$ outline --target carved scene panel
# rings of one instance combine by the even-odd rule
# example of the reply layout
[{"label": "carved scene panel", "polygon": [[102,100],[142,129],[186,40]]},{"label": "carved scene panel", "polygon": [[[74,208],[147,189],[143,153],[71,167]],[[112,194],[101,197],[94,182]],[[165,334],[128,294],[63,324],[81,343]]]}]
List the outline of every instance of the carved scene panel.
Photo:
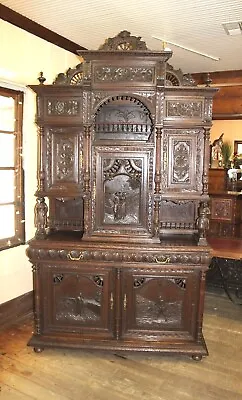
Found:
[{"label": "carved scene panel", "polygon": [[[139,331],[146,331],[155,335],[159,332],[180,331],[183,336],[185,331],[189,336],[192,332],[192,326],[193,312],[191,307],[188,303],[188,298],[192,295],[191,290],[191,284],[195,280],[188,274],[179,273],[168,275],[169,274],[151,275],[143,274],[129,276],[126,281],[126,285],[124,288],[124,306],[125,312],[124,334],[132,335]],[[131,309],[136,311],[131,313]]]},{"label": "carved scene panel", "polygon": [[149,152],[141,154],[129,153],[124,153],[120,154],[106,153],[98,154],[96,186],[96,197],[95,202],[96,212],[97,230],[114,231],[122,231],[122,232],[134,230],[148,231],[149,221],[151,217],[149,210],[149,193]]},{"label": "carved scene panel", "polygon": [[110,317],[112,313],[108,314],[109,308],[109,291],[112,287],[111,273],[108,271],[97,271],[89,267],[88,269],[71,271],[59,268],[48,272],[48,295],[45,299],[46,305],[50,302],[52,305],[52,313],[48,319],[48,325],[47,329],[54,330],[56,329],[71,332],[77,332],[81,329],[83,333],[92,331],[97,333],[101,331],[107,331],[111,330],[111,321]]}]

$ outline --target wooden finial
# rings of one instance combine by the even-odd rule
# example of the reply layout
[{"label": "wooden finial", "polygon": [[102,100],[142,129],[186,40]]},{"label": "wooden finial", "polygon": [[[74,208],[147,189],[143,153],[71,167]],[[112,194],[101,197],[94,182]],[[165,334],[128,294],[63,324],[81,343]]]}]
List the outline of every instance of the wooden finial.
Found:
[{"label": "wooden finial", "polygon": [[210,87],[210,86],[212,82],[212,80],[210,76],[210,73],[207,73],[206,76],[206,80],[205,81],[206,87]]},{"label": "wooden finial", "polygon": [[39,75],[38,79],[40,83],[41,84],[45,84],[43,83],[47,80],[46,79],[43,75],[43,72],[40,72],[40,77]]}]

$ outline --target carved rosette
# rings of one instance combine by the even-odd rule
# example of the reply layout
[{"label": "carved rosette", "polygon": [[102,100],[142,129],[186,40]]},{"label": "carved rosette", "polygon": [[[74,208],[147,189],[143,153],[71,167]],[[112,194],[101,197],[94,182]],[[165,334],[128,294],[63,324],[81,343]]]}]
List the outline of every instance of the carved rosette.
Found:
[{"label": "carved rosette", "polygon": [[61,100],[50,100],[50,98],[47,102],[47,115],[52,116],[76,116],[80,114],[80,109],[81,107],[80,100],[65,100],[67,101]]}]

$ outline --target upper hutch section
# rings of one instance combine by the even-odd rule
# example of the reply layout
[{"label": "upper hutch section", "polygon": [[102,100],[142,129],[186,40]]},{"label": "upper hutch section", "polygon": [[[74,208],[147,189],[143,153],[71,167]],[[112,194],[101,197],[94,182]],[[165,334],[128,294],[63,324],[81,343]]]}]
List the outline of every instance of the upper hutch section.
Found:
[{"label": "upper hutch section", "polygon": [[[37,123],[43,122],[60,125],[70,124],[77,125],[98,122],[100,131],[100,139],[102,136],[101,132],[110,129],[107,125],[109,121],[97,111],[104,105],[107,111],[111,106],[115,107],[118,102],[123,104],[128,101],[130,109],[133,105],[135,115],[138,110],[138,101],[143,108],[147,108],[147,115],[150,114],[148,125],[157,124],[172,125],[178,123],[201,125],[212,120],[212,98],[216,89],[196,87],[193,78],[188,74],[183,74],[180,69],[176,70],[167,62],[172,55],[172,51],[152,51],[147,48],[145,43],[139,37],[131,36],[129,32],[123,31],[115,37],[107,39],[105,43],[97,50],[77,51],[83,61],[74,68],[69,68],[66,73],[59,73],[52,85],[43,85],[45,79],[40,78],[40,85],[30,86],[39,95],[37,109]],[[129,133],[131,129],[138,134],[145,127],[133,126],[137,123],[126,119],[127,126],[122,126],[123,132]],[[125,115],[125,106],[120,106],[122,110],[120,115]],[[128,94],[132,93],[128,100],[124,97]],[[115,124],[112,117],[109,122]],[[62,98],[57,98],[59,92]],[[149,138],[149,129],[146,134]],[[113,126],[114,132],[117,127]],[[112,105],[108,102],[112,101]]]},{"label": "upper hutch section", "polygon": [[[39,138],[40,156],[38,170],[38,188],[36,194],[39,198],[38,208],[43,208],[45,195],[51,199],[48,219],[50,228],[54,230],[67,226],[69,230],[83,226],[84,236],[103,238],[110,235],[128,240],[131,236],[140,239],[152,238],[164,232],[195,233],[198,228],[198,221],[202,220],[206,202],[200,208],[200,202],[208,200],[207,177],[209,150],[209,130],[212,118],[212,99],[216,89],[207,87],[196,87],[192,78],[180,70],[175,70],[168,62],[172,55],[171,51],[150,51],[140,37],[132,36],[128,31],[123,31],[116,36],[110,38],[97,50],[77,51],[83,61],[75,67],[59,74],[52,85],[45,85],[43,76],[39,77],[40,85],[30,86],[37,94],[37,123],[39,127]],[[83,202],[83,212],[79,209]],[[40,232],[44,231],[42,222]]]}]

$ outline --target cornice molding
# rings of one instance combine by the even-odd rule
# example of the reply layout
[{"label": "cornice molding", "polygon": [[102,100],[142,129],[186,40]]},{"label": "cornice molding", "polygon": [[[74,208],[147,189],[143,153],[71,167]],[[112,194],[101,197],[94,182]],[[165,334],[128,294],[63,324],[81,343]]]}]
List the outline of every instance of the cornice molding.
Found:
[{"label": "cornice molding", "polygon": [[77,55],[77,50],[87,50],[87,49],[77,44],[54,32],[48,29],[26,17],[5,6],[0,3],[0,14],[2,19],[26,31],[66,50]]}]

